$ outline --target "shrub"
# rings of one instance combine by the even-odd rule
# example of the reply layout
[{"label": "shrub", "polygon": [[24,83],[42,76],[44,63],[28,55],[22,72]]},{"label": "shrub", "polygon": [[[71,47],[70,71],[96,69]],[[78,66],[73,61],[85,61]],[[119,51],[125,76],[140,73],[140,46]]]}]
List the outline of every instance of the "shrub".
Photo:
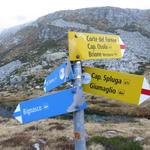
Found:
[{"label": "shrub", "polygon": [[88,145],[91,145],[92,143],[99,144],[103,145],[106,149],[107,150],[143,150],[142,146],[141,145],[138,141],[134,141],[134,140],[130,138],[120,137],[114,137],[108,138],[99,136],[95,136],[93,137],[88,141]]}]

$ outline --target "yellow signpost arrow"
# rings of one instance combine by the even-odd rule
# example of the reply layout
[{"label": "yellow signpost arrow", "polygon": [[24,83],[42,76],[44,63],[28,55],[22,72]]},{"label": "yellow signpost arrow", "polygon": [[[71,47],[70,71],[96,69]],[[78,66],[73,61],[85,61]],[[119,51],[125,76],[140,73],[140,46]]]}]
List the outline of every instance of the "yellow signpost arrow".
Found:
[{"label": "yellow signpost arrow", "polygon": [[[83,91],[89,93],[107,97],[125,102],[130,104],[134,104],[139,105],[150,97],[150,89],[146,79],[142,76],[135,75],[124,73],[109,71],[101,69],[96,68],[84,67],[85,72],[82,79]],[[68,32],[68,39],[69,61],[75,61],[74,65],[75,75],[75,85],[81,85],[81,64],[80,60],[90,60],[103,59],[118,58],[122,58],[125,50],[125,46],[121,39],[118,35],[98,34],[87,33],[73,32]],[[85,143],[84,128],[83,124],[84,120],[84,111],[78,111],[80,112],[75,112],[74,116],[75,140],[75,149],[86,149]],[[77,132],[79,136],[75,136]]]},{"label": "yellow signpost arrow", "polygon": [[118,72],[110,71],[102,69],[96,68],[84,67],[83,84],[83,91],[89,93],[107,97],[125,102],[130,104],[134,104],[138,105],[140,104],[149,98],[150,98],[150,88],[148,83],[144,77],[144,76],[130,74]]},{"label": "yellow signpost arrow", "polygon": [[69,58],[71,61],[82,60],[89,60],[93,59],[93,60],[97,59],[116,58],[121,58],[123,55],[125,46],[120,37],[116,35],[100,34],[83,33],[77,32],[68,32],[68,38]]}]

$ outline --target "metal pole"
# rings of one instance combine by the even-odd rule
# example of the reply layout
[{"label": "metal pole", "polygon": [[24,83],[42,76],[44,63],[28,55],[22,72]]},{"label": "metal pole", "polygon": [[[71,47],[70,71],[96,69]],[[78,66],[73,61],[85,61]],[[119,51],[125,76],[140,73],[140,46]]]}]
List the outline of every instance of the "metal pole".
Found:
[{"label": "metal pole", "polygon": [[[75,150],[86,150],[85,132],[84,123],[84,110],[79,110],[81,111],[74,112],[73,115],[74,128],[75,142]],[[81,78],[82,72],[81,65],[81,61],[76,61],[75,63],[74,61],[73,68],[75,76],[74,87],[78,87],[81,86]]]}]

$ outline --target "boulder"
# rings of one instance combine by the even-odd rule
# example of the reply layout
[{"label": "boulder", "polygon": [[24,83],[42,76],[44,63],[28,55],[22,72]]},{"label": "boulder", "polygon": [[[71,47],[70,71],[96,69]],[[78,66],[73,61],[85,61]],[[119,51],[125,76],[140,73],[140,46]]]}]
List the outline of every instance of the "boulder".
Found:
[{"label": "boulder", "polygon": [[61,52],[49,53],[46,52],[43,56],[44,57],[42,58],[48,62],[54,61],[67,57],[67,56],[65,52]]}]

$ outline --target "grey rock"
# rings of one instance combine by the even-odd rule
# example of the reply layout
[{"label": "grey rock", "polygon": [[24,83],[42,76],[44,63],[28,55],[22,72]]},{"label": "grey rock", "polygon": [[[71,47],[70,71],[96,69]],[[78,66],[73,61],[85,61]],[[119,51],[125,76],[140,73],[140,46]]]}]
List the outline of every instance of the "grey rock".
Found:
[{"label": "grey rock", "polygon": [[103,132],[102,135],[103,136],[109,138],[119,136],[123,136],[123,133],[121,131],[115,130],[107,130]]},{"label": "grey rock", "polygon": [[51,54],[51,56],[50,56],[52,61],[53,61],[64,58],[64,57],[68,57],[67,56],[65,52],[59,52]]},{"label": "grey rock", "polygon": [[35,85],[35,89],[40,89],[41,87],[37,85],[36,87]]},{"label": "grey rock", "polygon": [[139,141],[140,142],[144,140],[144,138],[139,136],[135,138],[134,137],[134,141]]},{"label": "grey rock", "polygon": [[35,143],[34,145],[33,143],[33,147],[36,149],[34,150],[40,150],[40,144],[39,143]]},{"label": "grey rock", "polygon": [[62,19],[57,19],[59,20],[55,20],[51,22],[51,26],[52,25],[64,28],[71,28],[84,29],[84,30],[87,29],[87,25],[82,24],[73,22],[69,22]]},{"label": "grey rock", "polygon": [[23,79],[23,77],[21,76],[15,76],[12,78],[10,78],[10,84],[13,85],[20,83],[22,83]]},{"label": "grey rock", "polygon": [[30,69],[30,73],[32,74],[41,72],[43,68],[42,65],[38,65]]},{"label": "grey rock", "polygon": [[48,66],[48,63],[46,61],[42,61],[42,67]]},{"label": "grey rock", "polygon": [[99,144],[93,144],[89,146],[88,149],[89,150],[106,150],[104,146]]},{"label": "grey rock", "polygon": [[1,67],[0,68],[0,81],[4,79],[8,76],[13,72],[21,67],[22,67],[22,65],[21,61],[17,60],[15,61],[13,61]]},{"label": "grey rock", "polygon": [[50,52],[47,53],[47,52],[41,57],[44,59],[48,62],[54,61],[60,59],[67,57],[66,53],[64,52],[48,53]]}]

